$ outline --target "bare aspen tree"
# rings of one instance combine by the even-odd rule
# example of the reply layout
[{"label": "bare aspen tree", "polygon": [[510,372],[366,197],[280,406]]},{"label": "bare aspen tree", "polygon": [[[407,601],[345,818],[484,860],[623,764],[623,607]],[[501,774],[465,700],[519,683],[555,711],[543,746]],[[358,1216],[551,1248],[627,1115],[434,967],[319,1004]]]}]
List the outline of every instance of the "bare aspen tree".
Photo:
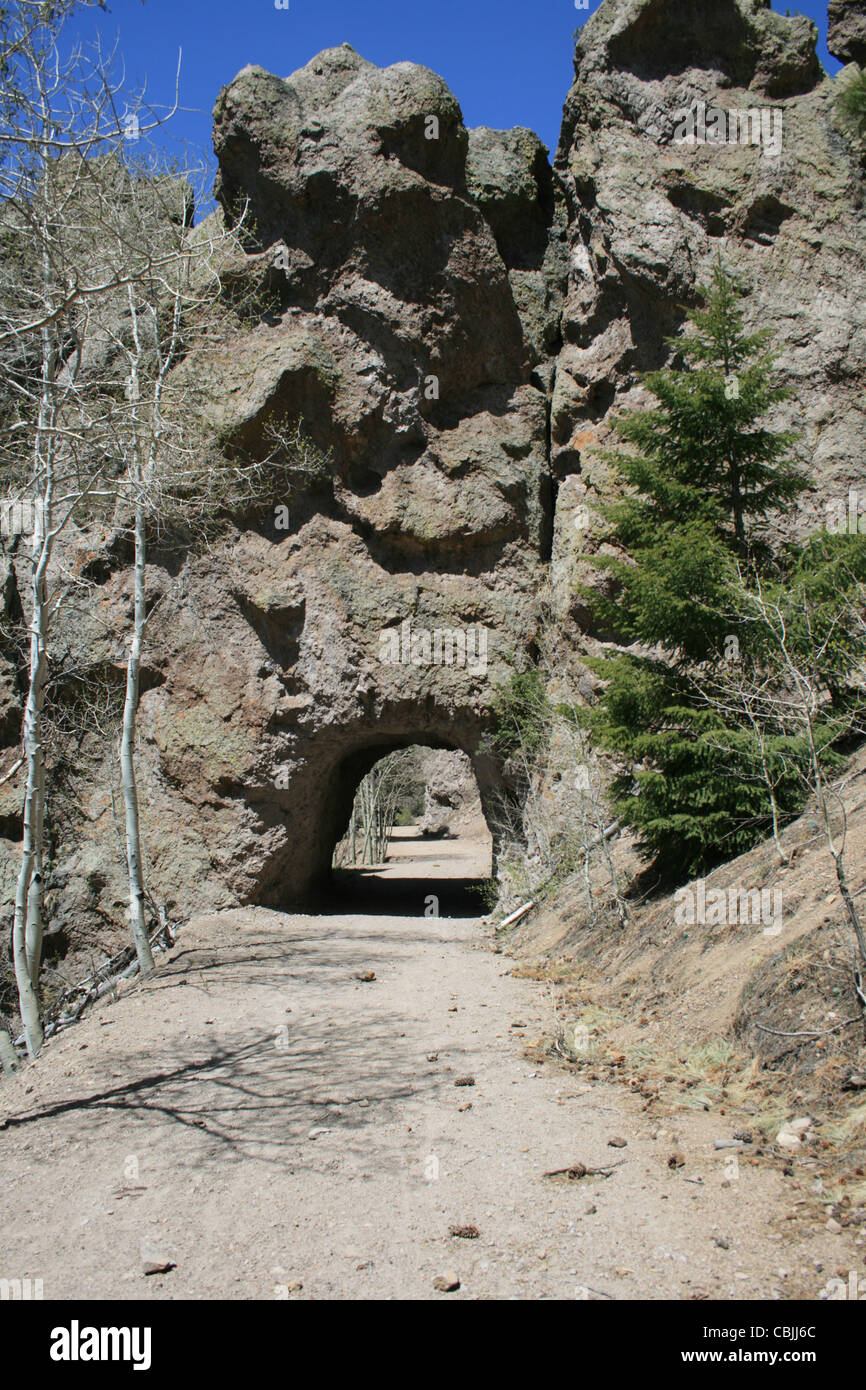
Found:
[{"label": "bare aspen tree", "polygon": [[[139,180],[124,168],[124,197],[119,204],[120,225],[115,227],[115,249],[120,262],[125,260],[130,239],[145,261],[158,261],[158,268],[125,287],[126,311],[116,336],[127,370],[124,384],[127,407],[116,426],[115,445],[125,469],[119,490],[133,512],[133,621],[129,644],[119,756],[125,821],[125,838],[131,931],[141,974],[148,975],[154,966],[145,913],[145,893],[135,761],[136,725],[139,705],[142,644],[147,617],[146,604],[147,523],[149,510],[158,509],[157,473],[170,449],[171,426],[163,413],[167,379],[178,358],[188,272],[184,242],[186,191],[179,179],[168,190],[151,181]],[[164,201],[173,197],[183,205],[177,210],[165,206]],[[166,260],[175,229],[174,259]]]},{"label": "bare aspen tree", "polygon": [[21,862],[15,894],[12,934],[15,973],[28,1053],[35,1057],[44,1039],[37,988],[42,949],[44,890],[45,760],[43,718],[50,627],[58,599],[49,592],[49,577],[56,543],[79,504],[98,489],[107,464],[90,445],[95,419],[82,401],[79,383],[84,352],[97,307],[108,286],[130,283],[141,268],[128,263],[107,279],[94,254],[101,211],[97,174],[108,146],[122,137],[117,114],[117,86],[99,52],[91,59],[76,48],[64,60],[59,53],[62,27],[74,4],[38,5],[25,2],[16,6],[0,5],[0,51],[5,79],[0,158],[0,369],[5,430],[2,469],[31,542],[27,584],[29,645],[22,737],[25,776]]},{"label": "bare aspen tree", "polygon": [[202,393],[195,379],[172,376],[185,349],[184,332],[191,317],[197,319],[199,340],[205,340],[221,295],[218,264],[237,243],[235,233],[194,234],[192,226],[193,171],[164,173],[126,163],[119,171],[114,222],[104,230],[114,273],[119,280],[133,247],[133,260],[144,268],[124,289],[124,302],[105,331],[124,370],[123,397],[112,416],[111,447],[123,469],[117,485],[121,509],[131,514],[133,542],[133,621],[129,641],[119,758],[124,809],[131,931],[142,975],[152,972],[153,958],[145,916],[146,886],[143,865],[135,759],[136,728],[140,698],[142,647],[148,619],[146,581],[148,527],[163,525],[185,509],[178,492],[186,489],[188,505],[193,509],[205,502],[209,493],[207,468],[200,463],[204,435],[198,421]]},{"label": "bare aspen tree", "polygon": [[773,674],[765,670],[756,670],[751,663],[736,657],[722,665],[689,671],[688,678],[697,705],[721,717],[726,728],[712,738],[705,736],[722,751],[735,757],[737,750],[729,731],[745,729],[757,754],[758,770],[752,780],[760,780],[769,802],[774,847],[781,866],[789,863],[781,838],[784,817],[780,805],[779,790],[788,773],[787,763],[774,756],[772,744],[781,727],[768,717],[777,707],[777,687]]},{"label": "bare aspen tree", "polygon": [[[142,971],[152,967],[144,917],[145,894],[134,756],[143,638],[147,620],[146,528],[180,516],[188,530],[206,538],[215,516],[275,496],[284,503],[297,479],[328,476],[328,460],[306,440],[298,422],[271,421],[272,447],[266,458],[214,457],[194,434],[201,412],[185,411],[197,388],[195,380],[174,371],[190,345],[182,338],[191,324],[200,357],[221,329],[213,314],[221,293],[215,243],[229,239],[216,218],[210,233],[192,227],[191,202],[177,173],[131,162],[128,149],[168,117],[147,113],[139,96],[122,105],[110,58],[76,49],[61,57],[62,24],[75,3],[5,5],[0,1],[0,57],[4,79],[0,149],[0,464],[11,506],[30,511],[25,608],[29,648],[21,663],[26,691],[22,723],[23,811],[22,854],[13,914],[12,944],[19,1003],[28,1051],[35,1057],[43,1036],[37,985],[42,951],[45,882],[44,841],[46,799],[45,698],[53,621],[73,579],[56,542],[104,502],[129,513],[135,544],[134,603],[120,748],[133,937]],[[23,569],[19,539],[12,539],[13,563]],[[186,413],[193,419],[188,430],[179,427]],[[232,244],[242,261],[235,227]]]},{"label": "bare aspen tree", "polygon": [[[866,1018],[866,988],[863,981],[866,968],[866,936],[848,883],[845,859],[847,820],[844,804],[835,790],[825,768],[826,733],[820,728],[826,721],[828,700],[827,679],[821,675],[829,666],[827,653],[844,630],[861,633],[866,592],[861,584],[840,595],[831,621],[817,626],[805,590],[800,597],[800,610],[797,617],[809,639],[805,655],[789,635],[789,618],[779,600],[764,593],[760,583],[746,594],[753,619],[768,637],[784,683],[777,695],[777,709],[783,723],[804,738],[809,752],[805,770],[808,788],[814,797],[844,906],[856,943],[854,982],[856,995]],[[832,718],[834,740],[859,723],[859,713]],[[834,806],[842,822],[838,831],[834,825]]]},{"label": "bare aspen tree", "polygon": [[192,167],[163,169],[154,161],[136,164],[129,158],[116,170],[117,188],[103,238],[109,263],[107,278],[120,284],[129,257],[140,269],[101,326],[122,375],[108,392],[112,401],[108,448],[120,469],[117,485],[119,526],[131,533],[133,544],[133,622],[129,637],[124,704],[119,749],[132,935],[142,975],[154,969],[145,916],[147,889],[140,821],[135,751],[143,648],[148,621],[147,564],[149,535],[161,531],[170,533],[185,551],[208,545],[235,513],[287,504],[299,486],[321,485],[331,477],[330,461],[305,435],[300,423],[274,418],[265,425],[263,457],[215,450],[209,421],[212,408],[210,354],[222,351],[234,316],[256,306],[252,288],[249,307],[235,283],[232,309],[227,308],[223,276],[227,266],[241,282],[246,259],[242,244],[244,211],[227,230],[217,215],[194,228],[192,213],[205,171]]},{"label": "bare aspen tree", "polygon": [[818,601],[803,583],[789,592],[763,582],[756,574],[746,584],[741,573],[735,595],[738,613],[751,634],[757,656],[741,668],[735,663],[717,668],[704,684],[705,698],[713,708],[749,731],[757,748],[773,813],[774,840],[781,860],[787,860],[780,841],[776,790],[782,774],[801,783],[803,794],[814,803],[852,935],[854,992],[866,1019],[866,933],[848,881],[846,861],[847,819],[845,804],[828,768],[828,754],[841,739],[864,734],[862,701],[833,702],[831,685],[862,682],[863,662],[866,657],[866,586],[851,572],[844,573],[832,600],[824,593]]},{"label": "bare aspen tree", "polygon": [[386,860],[389,843],[400,813],[418,793],[422,784],[416,749],[398,750],[379,761],[363,778],[355,795],[347,834],[334,851],[333,866],[382,864]]}]

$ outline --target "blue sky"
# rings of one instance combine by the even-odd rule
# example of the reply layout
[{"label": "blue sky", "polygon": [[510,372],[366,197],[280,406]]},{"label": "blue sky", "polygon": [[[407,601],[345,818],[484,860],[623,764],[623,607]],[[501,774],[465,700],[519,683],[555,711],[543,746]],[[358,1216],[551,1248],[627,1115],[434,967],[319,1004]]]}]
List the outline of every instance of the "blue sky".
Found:
[{"label": "blue sky", "polygon": [[[410,59],[441,73],[460,102],[467,125],[530,126],[555,150],[563,105],[572,78],[573,33],[591,11],[576,10],[574,0],[380,0],[289,0],[289,9],[277,10],[271,0],[111,0],[108,16],[85,15],[77,24],[77,34],[86,39],[98,27],[104,39],[118,39],[132,85],[147,84],[148,100],[156,106],[171,101],[179,47],[183,52],[181,75],[182,112],[171,122],[171,138],[210,152],[210,116],[218,90],[249,61],[285,77],[324,48],[347,42],[379,66]],[[822,31],[821,59],[832,72],[840,66],[825,52],[826,0],[804,0],[796,6],[773,3],[777,10],[807,13]]]}]

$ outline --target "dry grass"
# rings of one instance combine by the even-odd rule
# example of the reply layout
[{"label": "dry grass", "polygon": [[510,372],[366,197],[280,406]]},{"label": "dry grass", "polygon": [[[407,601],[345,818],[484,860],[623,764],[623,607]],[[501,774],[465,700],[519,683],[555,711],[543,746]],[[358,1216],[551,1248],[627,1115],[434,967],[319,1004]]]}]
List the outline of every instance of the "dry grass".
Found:
[{"label": "dry grass", "polygon": [[848,1113],[836,1120],[824,1130],[824,1134],[834,1145],[847,1146],[866,1142],[866,1099],[854,1102]]}]

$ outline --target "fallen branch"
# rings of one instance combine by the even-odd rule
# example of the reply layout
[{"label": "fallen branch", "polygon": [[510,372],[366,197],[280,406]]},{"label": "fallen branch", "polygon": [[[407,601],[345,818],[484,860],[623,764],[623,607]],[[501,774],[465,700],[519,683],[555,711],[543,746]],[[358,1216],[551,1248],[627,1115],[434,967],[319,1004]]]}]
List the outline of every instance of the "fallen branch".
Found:
[{"label": "fallen branch", "polygon": [[515,911],[503,920],[498,926],[497,930],[502,930],[515,923],[524,916],[537,905],[536,901],[532,900]]},{"label": "fallen branch", "polygon": [[846,1020],[830,1028],[819,1031],[807,1031],[787,1032],[770,1028],[759,1023],[755,1025],[759,1030],[777,1036],[792,1038],[806,1038],[826,1036],[842,1028],[861,1021],[858,1017],[854,1019]]},{"label": "fallen branch", "polygon": [[572,1180],[578,1180],[585,1177],[600,1176],[607,1178],[611,1175],[613,1171],[628,1160],[623,1159],[619,1162],[605,1167],[593,1168],[579,1162],[569,1167],[545,1172],[542,1176],[549,1178],[564,1176]]},{"label": "fallen branch", "polygon": [[20,769],[24,762],[24,758],[22,757],[17,760],[7,772],[0,777],[0,784],[7,782]]},{"label": "fallen branch", "polygon": [[619,820],[615,820],[605,829],[590,842],[585,847],[586,851],[592,850],[614,836],[619,830],[621,824]]}]

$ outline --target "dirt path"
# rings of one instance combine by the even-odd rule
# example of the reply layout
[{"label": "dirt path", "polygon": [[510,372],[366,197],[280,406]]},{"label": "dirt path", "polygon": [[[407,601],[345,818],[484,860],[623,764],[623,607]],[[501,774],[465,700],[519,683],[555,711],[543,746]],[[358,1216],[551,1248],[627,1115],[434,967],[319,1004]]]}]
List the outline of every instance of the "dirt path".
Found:
[{"label": "dirt path", "polygon": [[[414,916],[286,916],[262,910],[226,912],[190,923],[155,979],[104,1005],[46,1049],[39,1063],[0,1089],[0,1278],[42,1278],[46,1298],[690,1298],[814,1297],[837,1268],[855,1268],[846,1237],[784,1220],[804,1191],[799,1181],[740,1161],[738,1179],[713,1147],[713,1137],[729,1137],[724,1117],[699,1114],[651,1120],[622,1088],[581,1084],[554,1066],[527,1063],[522,1046],[551,1027],[550,1004],[541,985],[515,978],[476,919],[424,917],[421,901]],[[598,1168],[623,1160],[610,1177],[556,1182],[541,1174],[579,1161]],[[174,1261],[171,1273],[144,1276],[144,1254]],[[434,1290],[434,1278],[455,1271],[462,1287],[450,1295]],[[449,1236],[454,1225],[478,1227],[477,1240]],[[437,846],[439,872],[449,871],[445,846]],[[676,1149],[686,1166],[668,1168]]]}]

